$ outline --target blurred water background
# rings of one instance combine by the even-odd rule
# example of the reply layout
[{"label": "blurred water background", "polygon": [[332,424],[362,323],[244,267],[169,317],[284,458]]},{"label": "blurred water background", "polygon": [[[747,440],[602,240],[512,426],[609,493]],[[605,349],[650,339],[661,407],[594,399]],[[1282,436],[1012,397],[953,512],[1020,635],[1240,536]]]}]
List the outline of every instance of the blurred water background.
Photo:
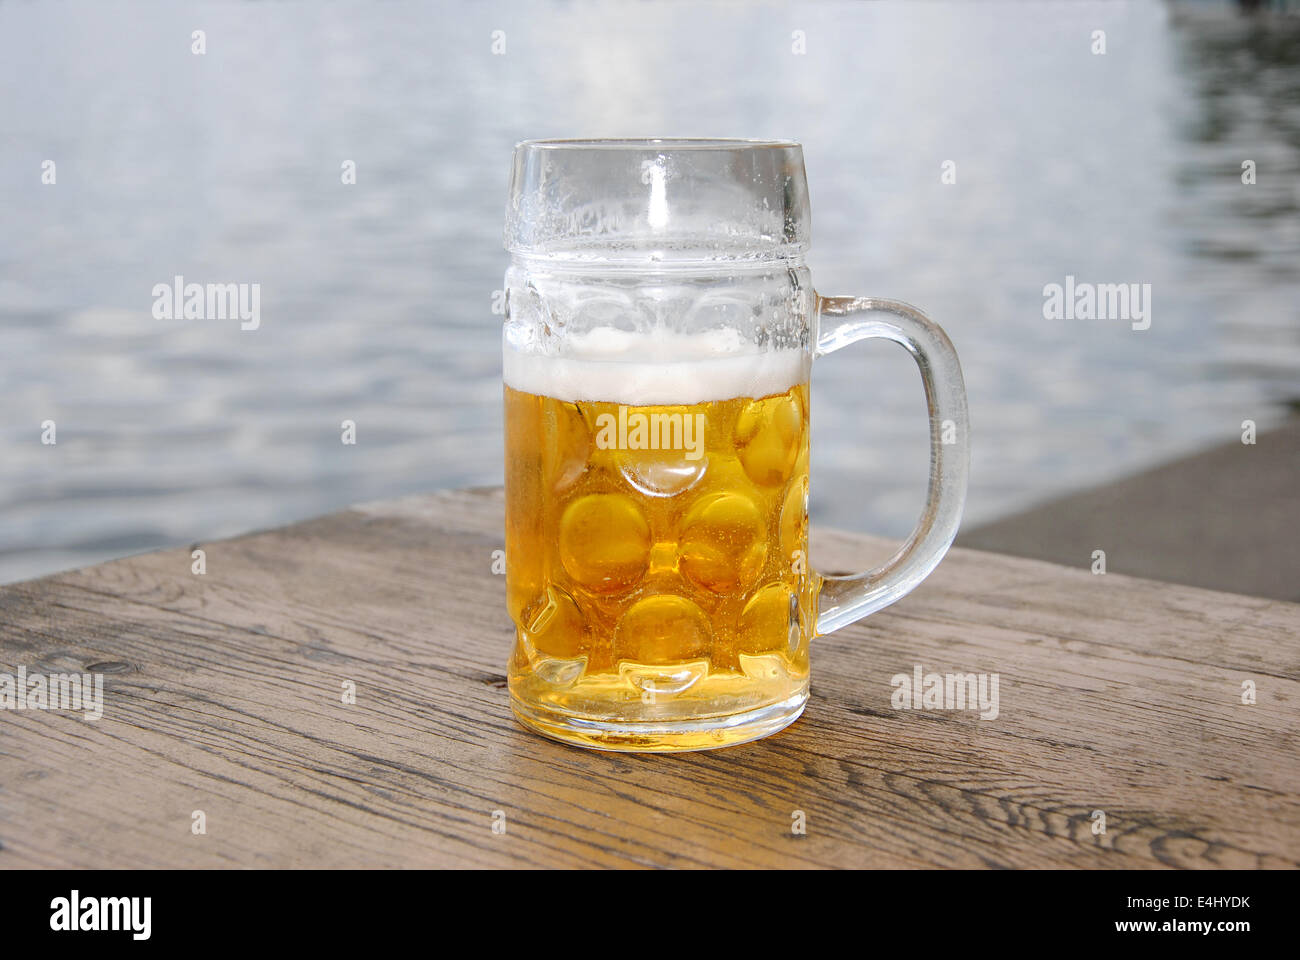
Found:
[{"label": "blurred water background", "polygon": [[[813,204],[813,275],[820,291],[897,297],[921,305],[949,330],[964,364],[974,425],[970,524],[1239,435],[1242,419],[1277,423],[1300,396],[1300,25],[1294,17],[1242,17],[1229,3],[927,4],[546,3],[0,3],[0,582],[281,524],[364,500],[501,479],[500,318],[490,311],[506,263],[500,240],[509,154],[517,139],[553,136],[789,137],[803,141]],[[914,365],[899,348],[878,343],[821,361],[814,385],[813,519],[847,528],[904,536],[923,502],[927,451],[924,406]],[[242,332],[237,321],[153,319],[151,288],[180,274],[194,282],[260,282],[262,328]],[[1138,332],[1123,320],[1045,321],[1042,288],[1070,274],[1081,281],[1152,284],[1152,328]],[[357,422],[357,445],[340,444],[341,420]],[[1256,161],[1257,184],[1241,184],[1241,161]],[[44,420],[57,422],[57,445],[40,443]],[[191,54],[192,31],[205,30],[207,54]],[[41,184],[42,162],[56,161],[57,184]],[[357,184],[340,183],[343,161],[356,162]],[[956,162],[957,183],[940,182],[945,160]],[[1106,54],[1092,53],[1094,30],[1105,30]],[[493,31],[505,31],[505,55],[492,53]],[[795,30],[805,34],[807,54],[791,52]]]}]

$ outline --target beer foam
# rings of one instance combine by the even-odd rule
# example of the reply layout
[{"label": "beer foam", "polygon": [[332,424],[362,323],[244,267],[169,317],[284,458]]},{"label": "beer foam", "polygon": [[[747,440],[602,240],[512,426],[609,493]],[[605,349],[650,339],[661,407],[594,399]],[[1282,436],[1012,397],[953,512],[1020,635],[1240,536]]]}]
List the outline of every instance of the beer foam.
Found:
[{"label": "beer foam", "polygon": [[744,339],[737,330],[716,330],[693,334],[666,332],[649,335],[604,327],[567,338],[567,351],[562,357],[518,349],[506,340],[504,352],[504,381],[511,389],[571,402],[609,402],[630,405],[682,405],[744,397],[759,398],[784,393],[794,385],[808,381],[810,359],[806,351],[798,349],[766,350]]}]

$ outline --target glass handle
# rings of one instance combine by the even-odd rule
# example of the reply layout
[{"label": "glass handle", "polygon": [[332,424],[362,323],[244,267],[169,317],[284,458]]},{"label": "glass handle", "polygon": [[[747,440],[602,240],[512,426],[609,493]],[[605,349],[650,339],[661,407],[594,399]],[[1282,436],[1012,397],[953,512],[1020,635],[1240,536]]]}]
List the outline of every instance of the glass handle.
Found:
[{"label": "glass handle", "polygon": [[948,336],[918,309],[903,302],[871,298],[827,297],[817,296],[818,330],[817,357],[865,339],[879,338],[898,342],[911,353],[920,370],[930,418],[930,465],[927,503],[911,535],[895,555],[879,567],[858,575],[832,576],[818,574],[819,590],[815,634],[828,634],[898,600],[916,587],[939,563],[957,534],[966,495],[969,453],[967,400],[959,360]]}]

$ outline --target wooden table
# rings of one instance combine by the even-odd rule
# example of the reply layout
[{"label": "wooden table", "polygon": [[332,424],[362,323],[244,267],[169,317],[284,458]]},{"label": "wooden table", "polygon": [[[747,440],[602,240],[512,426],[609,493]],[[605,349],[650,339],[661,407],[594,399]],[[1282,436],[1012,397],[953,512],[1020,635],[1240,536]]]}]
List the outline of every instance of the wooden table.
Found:
[{"label": "wooden table", "polygon": [[[479,866],[1300,867],[1300,677],[1300,605],[1088,572],[982,552],[956,549],[921,588],[895,606],[813,644],[812,699],[801,721],[770,739],[721,751],[671,755],[618,755],[573,749],[527,734],[511,718],[503,670],[512,635],[491,553],[502,547],[501,491],[475,489],[367,505],[270,532],[205,545],[206,573],[194,574],[190,548],[148,554],[0,589],[0,672],[95,670],[105,675],[103,719],[42,710],[0,711],[0,866]],[[926,672],[998,673],[1000,715],[892,709],[890,678],[920,663]],[[891,549],[886,541],[814,529],[813,560],[824,569],[860,569]],[[1242,704],[1243,681],[1254,681],[1257,703]],[[355,683],[355,704],[344,704],[344,682]],[[792,831],[801,810],[807,833]]]}]

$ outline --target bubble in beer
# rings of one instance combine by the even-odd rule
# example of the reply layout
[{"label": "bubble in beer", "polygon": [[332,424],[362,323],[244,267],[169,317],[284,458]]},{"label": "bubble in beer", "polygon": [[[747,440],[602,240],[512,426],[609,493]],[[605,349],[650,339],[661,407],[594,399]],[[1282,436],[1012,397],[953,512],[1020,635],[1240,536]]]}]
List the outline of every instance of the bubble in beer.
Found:
[{"label": "bubble in beer", "polygon": [[620,452],[618,463],[618,469],[626,481],[641,493],[656,497],[667,497],[679,495],[694,487],[705,475],[709,462],[707,456],[695,461],[686,460],[680,451],[662,451],[649,450]]},{"label": "bubble in beer", "polygon": [[570,486],[586,472],[592,451],[592,444],[587,425],[578,404],[553,400],[548,398],[543,409],[543,426],[547,441],[540,450],[545,458],[544,467],[545,473],[556,490]]},{"label": "bubble in beer", "polygon": [[767,552],[765,524],[759,510],[748,496],[733,491],[704,496],[692,506],[683,520],[680,544],[679,563],[681,571],[695,583],[715,594],[727,594],[745,589],[755,581],[761,571]]},{"label": "bubble in beer", "polygon": [[[808,480],[806,475],[801,475],[790,485],[783,502],[780,518],[779,536],[783,562],[791,562],[796,550],[807,552],[806,534],[807,522]],[[808,570],[807,556],[804,556],[803,569]]]},{"label": "bubble in beer", "polygon": [[524,629],[524,638],[539,654],[557,658],[575,658],[586,654],[588,626],[575,600],[563,589],[553,584],[547,586],[544,595],[523,615]]},{"label": "bubble in beer", "polygon": [[794,593],[786,583],[774,582],[759,589],[746,605],[739,619],[736,646],[737,652],[753,654],[780,650],[789,644],[793,626],[797,637],[798,614],[797,601]]},{"label": "bubble in beer", "polygon": [[578,583],[595,593],[611,593],[628,587],[639,581],[648,567],[651,545],[648,523],[635,502],[628,497],[617,494],[590,494],[577,499],[568,505],[561,518],[559,535],[560,557],[565,570]]},{"label": "bubble in beer", "polygon": [[678,595],[656,595],[639,600],[623,615],[616,629],[615,638],[616,657],[620,660],[630,660],[646,664],[667,664],[708,656],[712,635],[709,618],[695,603]]},{"label": "bubble in beer", "polygon": [[793,391],[784,395],[752,401],[743,408],[736,421],[735,439],[738,456],[747,475],[757,484],[770,487],[784,484],[793,472],[800,448],[800,434],[802,430],[802,412]]}]

